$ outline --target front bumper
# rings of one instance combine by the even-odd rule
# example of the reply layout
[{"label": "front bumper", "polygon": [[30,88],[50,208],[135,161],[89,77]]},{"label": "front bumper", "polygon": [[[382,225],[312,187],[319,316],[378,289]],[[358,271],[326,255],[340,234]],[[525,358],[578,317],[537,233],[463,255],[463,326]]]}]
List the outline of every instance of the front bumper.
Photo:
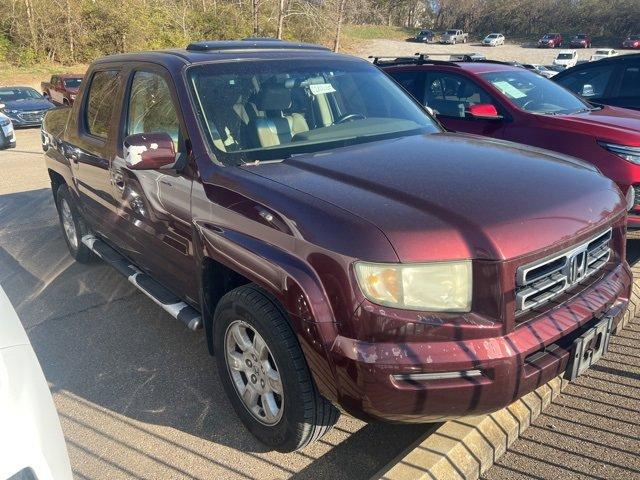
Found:
[{"label": "front bumper", "polygon": [[[612,270],[599,281],[541,316],[517,326],[513,331],[503,336],[468,340],[401,343],[369,343],[339,336],[330,350],[336,368],[339,403],[350,414],[366,420],[375,419],[403,422],[435,422],[463,416],[487,413],[502,408],[547,382],[565,370],[569,359],[572,338],[580,333],[580,329],[605,314],[612,316],[614,325],[618,324],[625,312],[631,290],[632,276],[627,264],[623,263]],[[423,380],[405,380],[398,377],[419,373],[467,372],[480,370],[481,375],[477,376]]]},{"label": "front bumper", "polygon": [[10,119],[15,127],[30,127],[41,126],[45,113],[34,115],[30,115],[30,112],[22,112],[17,114],[13,114],[5,113]]}]

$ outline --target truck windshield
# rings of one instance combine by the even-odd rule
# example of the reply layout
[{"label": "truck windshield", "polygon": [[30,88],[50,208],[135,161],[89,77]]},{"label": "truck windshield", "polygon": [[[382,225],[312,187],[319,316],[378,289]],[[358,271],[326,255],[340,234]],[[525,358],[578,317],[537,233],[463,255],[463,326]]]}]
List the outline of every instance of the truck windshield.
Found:
[{"label": "truck windshield", "polygon": [[370,142],[382,139],[440,131],[436,123],[386,75],[368,63],[348,60],[274,60],[254,61],[198,65],[190,68],[188,75],[200,124],[220,161],[226,164],[238,164],[249,161],[282,159],[295,154],[313,152],[350,144]]},{"label": "truck windshield", "polygon": [[63,80],[64,86],[67,88],[79,88],[82,80],[81,78],[71,78]]},{"label": "truck windshield", "polygon": [[529,71],[504,71],[483,73],[481,76],[503,94],[517,107],[527,112],[550,115],[569,114],[590,110],[591,106],[557,84],[541,76]]}]

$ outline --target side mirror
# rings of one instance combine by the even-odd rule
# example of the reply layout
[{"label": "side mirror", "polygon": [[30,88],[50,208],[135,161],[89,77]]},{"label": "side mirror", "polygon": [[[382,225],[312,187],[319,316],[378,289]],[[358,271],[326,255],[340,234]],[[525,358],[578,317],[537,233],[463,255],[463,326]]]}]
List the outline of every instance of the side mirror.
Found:
[{"label": "side mirror", "polygon": [[2,103],[0,103],[0,110],[4,108],[5,108],[6,105]]},{"label": "side mirror", "polygon": [[172,138],[166,133],[132,134],[124,139],[124,157],[127,167],[134,170],[151,170],[169,166],[176,162],[176,154]]},{"label": "side mirror", "polygon": [[427,112],[427,113],[433,117],[437,116],[436,115],[434,111],[431,107],[425,105],[424,108]]},{"label": "side mirror", "polygon": [[494,120],[499,120],[503,118],[498,112],[496,108],[493,104],[484,103],[480,104],[471,105],[468,109],[466,113],[471,117],[479,119]]}]

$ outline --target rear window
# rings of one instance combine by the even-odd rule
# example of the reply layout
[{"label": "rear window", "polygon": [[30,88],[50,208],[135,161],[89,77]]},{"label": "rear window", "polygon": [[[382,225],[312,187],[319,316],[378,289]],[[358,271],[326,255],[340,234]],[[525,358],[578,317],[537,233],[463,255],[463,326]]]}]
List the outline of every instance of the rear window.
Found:
[{"label": "rear window", "polygon": [[85,125],[86,131],[92,135],[102,138],[106,138],[108,133],[113,109],[120,82],[120,76],[118,71],[114,70],[108,70],[106,71],[98,71],[93,75],[89,89],[87,102],[85,110]]}]

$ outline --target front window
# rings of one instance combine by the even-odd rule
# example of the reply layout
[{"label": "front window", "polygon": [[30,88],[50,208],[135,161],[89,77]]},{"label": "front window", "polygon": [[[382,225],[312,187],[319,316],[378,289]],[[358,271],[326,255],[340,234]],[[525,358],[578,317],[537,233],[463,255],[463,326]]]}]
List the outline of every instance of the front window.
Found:
[{"label": "front window", "polygon": [[587,35],[583,34],[579,34],[575,36],[574,39],[581,40],[586,39],[587,37]]},{"label": "front window", "polygon": [[455,30],[448,30],[446,33],[446,34],[451,35],[456,35],[457,33],[457,31]]},{"label": "front window", "polygon": [[508,98],[516,106],[525,111],[538,114],[570,114],[591,109],[589,105],[557,84],[537,74],[527,71],[501,71],[481,74],[482,77]]},{"label": "front window", "polygon": [[558,61],[559,60],[569,60],[573,58],[573,54],[569,53],[562,53],[557,56]]},{"label": "front window", "polygon": [[0,88],[0,103],[4,103],[9,102],[20,100],[41,99],[43,98],[41,94],[32,88],[24,87],[14,87],[10,88]]},{"label": "front window", "polygon": [[498,35],[496,34],[491,34],[487,36],[487,38],[492,39],[498,38]]},{"label": "front window", "polygon": [[612,75],[613,70],[607,66],[599,66],[601,67],[589,68],[568,74],[557,80],[557,83],[575,93],[585,97],[600,98],[605,96],[606,89]]},{"label": "front window", "polygon": [[74,89],[79,88],[82,80],[81,78],[71,78],[63,80],[64,86],[67,88]]},{"label": "front window", "polygon": [[281,159],[295,154],[325,150],[339,146],[436,131],[440,129],[427,114],[387,76],[370,64],[350,61],[288,60],[251,61],[194,66],[188,71],[200,125],[223,163],[234,164],[257,160]]},{"label": "front window", "polygon": [[640,35],[633,35],[629,37],[629,40],[635,41],[640,40]]}]

